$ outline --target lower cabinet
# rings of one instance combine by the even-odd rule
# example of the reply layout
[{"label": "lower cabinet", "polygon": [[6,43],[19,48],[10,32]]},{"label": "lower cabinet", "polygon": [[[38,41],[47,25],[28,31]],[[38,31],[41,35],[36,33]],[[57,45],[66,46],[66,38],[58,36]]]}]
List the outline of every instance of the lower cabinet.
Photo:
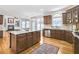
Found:
[{"label": "lower cabinet", "polygon": [[74,44],[74,52],[75,54],[79,54],[79,38],[75,37]]},{"label": "lower cabinet", "polygon": [[33,31],[35,32],[30,32],[22,34],[20,34],[16,35],[11,33],[10,36],[10,46],[12,50],[14,50],[15,53],[18,53],[22,51],[27,49],[37,43],[40,42],[40,31]]},{"label": "lower cabinet", "polygon": [[[51,29],[51,38],[57,39],[69,42],[69,43],[73,44],[74,37],[71,31],[62,30],[56,29]],[[45,32],[44,34],[45,30],[44,28],[43,32],[44,30],[43,34],[46,38],[45,34]],[[46,30],[47,30],[47,29],[46,28]]]},{"label": "lower cabinet", "polygon": [[39,42],[41,38],[40,36],[40,32],[36,31],[38,32],[33,32],[33,44],[35,44]]},{"label": "lower cabinet", "polygon": [[28,48],[29,47],[33,45],[33,36],[32,32],[28,32],[30,33],[26,33],[26,38],[28,41],[27,40],[28,44]]},{"label": "lower cabinet", "polygon": [[3,38],[3,31],[0,31],[0,38]]},{"label": "lower cabinet", "polygon": [[56,32],[55,30],[51,30],[51,37],[56,39],[56,34],[55,36]]},{"label": "lower cabinet", "polygon": [[23,50],[29,47],[28,46],[27,43],[28,45],[28,40],[26,38],[26,34],[21,34],[16,36],[18,37],[16,38],[17,40],[16,44],[17,44],[16,48],[17,46],[17,50],[16,51],[18,52]]},{"label": "lower cabinet", "polygon": [[[75,55],[76,54],[79,54],[79,38],[78,38],[74,36],[73,35],[71,31],[61,30],[51,30],[51,38],[62,40],[67,42],[73,44],[74,48],[73,46],[74,50]],[[45,30],[45,29],[44,28],[44,30]],[[44,34],[44,33],[43,32],[43,34]]]},{"label": "lower cabinet", "polygon": [[66,41],[72,44],[74,39],[75,39],[75,38],[72,33],[73,32],[67,31],[65,31],[65,41]]},{"label": "lower cabinet", "polygon": [[[64,31],[61,30],[54,30],[54,31],[52,30],[53,32],[55,31],[54,37],[55,36],[55,39],[64,40]],[[53,35],[52,35],[53,36]],[[53,37],[52,38],[53,38]]]}]

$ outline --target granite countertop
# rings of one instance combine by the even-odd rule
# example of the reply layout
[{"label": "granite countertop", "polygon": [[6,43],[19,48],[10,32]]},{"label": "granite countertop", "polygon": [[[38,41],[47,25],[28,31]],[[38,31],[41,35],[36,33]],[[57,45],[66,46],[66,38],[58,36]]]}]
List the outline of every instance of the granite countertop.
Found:
[{"label": "granite countertop", "polygon": [[79,38],[79,34],[78,36],[75,32],[72,32],[73,36],[77,37],[78,38]]},{"label": "granite countertop", "polygon": [[56,28],[45,28],[43,29],[47,29],[58,30],[63,30],[70,31],[74,31],[69,29],[68,29]]},{"label": "granite countertop", "polygon": [[74,37],[75,37],[79,38],[79,34],[78,36],[75,32],[77,32],[72,30],[67,29],[55,28],[45,28],[43,29],[47,29],[58,30],[62,30],[71,31]]},{"label": "granite countertop", "polygon": [[29,31],[25,31],[19,30],[21,31],[10,31],[8,32],[16,35],[26,33],[37,31],[41,31],[39,30]]}]

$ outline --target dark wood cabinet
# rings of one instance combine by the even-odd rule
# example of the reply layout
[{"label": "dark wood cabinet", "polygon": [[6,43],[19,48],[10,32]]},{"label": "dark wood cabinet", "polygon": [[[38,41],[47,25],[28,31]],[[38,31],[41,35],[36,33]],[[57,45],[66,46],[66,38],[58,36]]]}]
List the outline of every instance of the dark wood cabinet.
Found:
[{"label": "dark wood cabinet", "polygon": [[63,23],[64,24],[72,24],[70,23],[75,24],[79,23],[79,5],[74,7],[70,9],[69,9],[64,13],[62,13]]},{"label": "dark wood cabinet", "polygon": [[67,15],[67,21],[66,19],[67,23],[67,24],[71,24],[72,22],[72,9],[70,9],[66,11]]},{"label": "dark wood cabinet", "polygon": [[[10,34],[11,38],[10,37],[11,43],[10,43],[12,50],[15,50],[13,51],[17,53],[29,47],[27,45],[28,41],[26,39],[26,34],[20,34],[18,35]],[[17,39],[17,40],[16,41],[16,39]]]},{"label": "dark wood cabinet", "polygon": [[44,33],[42,33],[45,38],[45,30],[44,28],[42,32]]},{"label": "dark wood cabinet", "polygon": [[[53,30],[55,29],[51,29],[51,37],[49,38],[52,38],[62,40],[70,43],[73,44],[74,37],[71,31],[63,30],[59,30],[57,29]],[[44,35],[46,34],[44,33],[42,34]],[[44,31],[45,31],[45,29],[43,30]],[[45,37],[47,36],[43,36]],[[47,30],[48,29],[46,29],[46,30]],[[50,30],[50,29],[49,28],[49,30]]]},{"label": "dark wood cabinet", "polygon": [[79,54],[79,38],[75,37],[74,44],[74,52],[75,54]]},{"label": "dark wood cabinet", "polygon": [[39,42],[41,38],[40,33],[41,32],[35,31],[37,32],[33,32],[33,44],[35,44]]},{"label": "dark wood cabinet", "polygon": [[52,35],[52,38],[63,40],[64,40],[64,30],[54,30],[50,31],[52,32],[51,37]]},{"label": "dark wood cabinet", "polygon": [[72,33],[73,32],[67,31],[65,31],[65,41],[70,42],[68,43],[73,43],[74,38],[75,38]]},{"label": "dark wood cabinet", "polygon": [[50,15],[46,15],[48,16],[44,16],[44,24],[52,24],[52,16]]},{"label": "dark wood cabinet", "polygon": [[67,13],[62,13],[63,24],[67,24]]},{"label": "dark wood cabinet", "polygon": [[73,24],[79,23],[79,6],[75,6],[77,7],[72,8],[72,12]]},{"label": "dark wood cabinet", "polygon": [[3,15],[0,15],[0,24],[3,24]]},{"label": "dark wood cabinet", "polygon": [[55,30],[51,30],[51,37],[56,39],[56,34],[55,36],[56,32]]},{"label": "dark wood cabinet", "polygon": [[41,37],[40,33],[41,34],[38,30],[36,33],[36,37],[35,35],[36,39],[35,41],[37,41],[35,43],[39,42],[41,38]]},{"label": "dark wood cabinet", "polygon": [[[16,36],[17,38],[16,37],[17,41],[17,52],[21,51],[29,47],[27,45],[28,41],[26,39],[26,34],[20,34]],[[25,46],[25,47],[24,48],[24,46]]]},{"label": "dark wood cabinet", "polygon": [[3,38],[3,31],[0,31],[0,38]]},{"label": "dark wood cabinet", "polygon": [[15,35],[10,33],[10,48],[13,48],[11,49],[15,51],[13,52],[17,51],[17,47],[16,49],[17,44],[15,38],[16,40],[16,36]]},{"label": "dark wood cabinet", "polygon": [[29,43],[28,44],[29,47],[33,45],[33,37],[32,32],[30,32],[26,34],[27,38]]},{"label": "dark wood cabinet", "polygon": [[33,31],[35,32],[30,32],[22,34],[14,35],[16,34],[10,34],[10,46],[12,50],[14,50],[15,53],[18,53],[26,49],[27,49],[37,43],[40,42],[40,31]]},{"label": "dark wood cabinet", "polygon": [[59,36],[60,40],[64,40],[65,42],[65,30],[59,30]]}]

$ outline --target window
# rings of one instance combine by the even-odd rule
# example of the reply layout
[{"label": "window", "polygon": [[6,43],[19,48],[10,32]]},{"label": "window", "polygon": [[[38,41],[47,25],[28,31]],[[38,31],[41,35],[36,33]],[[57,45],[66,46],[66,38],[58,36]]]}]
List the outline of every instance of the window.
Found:
[{"label": "window", "polygon": [[30,28],[30,21],[26,21],[26,28]]},{"label": "window", "polygon": [[30,28],[30,21],[28,20],[21,20],[21,28],[25,30],[29,30]]},{"label": "window", "polygon": [[57,27],[62,26],[62,18],[60,17],[55,17],[57,18],[53,18],[52,22],[52,26],[56,26]]},{"label": "window", "polygon": [[52,22],[52,26],[57,27],[62,27],[63,23],[62,18],[62,12],[59,11],[53,14]]},{"label": "window", "polygon": [[41,28],[41,19],[39,17],[37,20],[37,30],[40,30]]},{"label": "window", "polygon": [[22,21],[21,25],[22,29],[25,29],[26,28],[25,23],[26,25],[25,21]]},{"label": "window", "polygon": [[37,17],[39,18],[32,18],[32,30],[40,30],[44,27],[43,24],[43,18],[41,17]]}]

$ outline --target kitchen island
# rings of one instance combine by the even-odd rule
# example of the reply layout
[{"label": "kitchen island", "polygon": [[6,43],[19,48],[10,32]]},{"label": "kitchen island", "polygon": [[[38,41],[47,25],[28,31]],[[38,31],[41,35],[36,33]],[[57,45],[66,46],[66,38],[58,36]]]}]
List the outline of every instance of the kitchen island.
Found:
[{"label": "kitchen island", "polygon": [[35,44],[39,42],[40,42],[40,38],[41,38],[40,34],[40,30],[36,30],[38,31],[10,31],[10,48],[16,53],[18,53],[29,48]]}]

